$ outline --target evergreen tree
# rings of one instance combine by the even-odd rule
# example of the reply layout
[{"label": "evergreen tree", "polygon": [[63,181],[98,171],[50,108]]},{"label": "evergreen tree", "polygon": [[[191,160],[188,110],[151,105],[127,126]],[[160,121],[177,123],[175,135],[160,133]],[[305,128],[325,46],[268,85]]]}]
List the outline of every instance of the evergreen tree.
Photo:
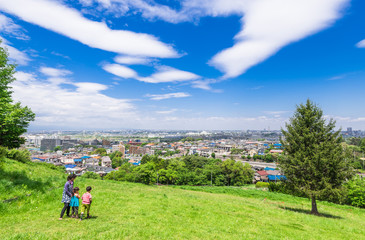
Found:
[{"label": "evergreen tree", "polygon": [[15,65],[8,63],[8,55],[5,49],[0,46],[0,146],[4,146],[10,148],[17,148],[26,141],[19,136],[26,132],[26,129],[31,121],[33,121],[35,116],[31,109],[27,107],[22,107],[19,102],[14,103],[12,97],[12,93],[10,84],[15,80],[14,76],[15,70]]},{"label": "evergreen tree", "polygon": [[298,106],[294,115],[286,125],[287,130],[282,130],[284,137],[281,141],[284,148],[285,156],[279,159],[280,167],[288,179],[287,183],[296,190],[305,194],[312,199],[312,208],[311,213],[318,215],[316,199],[333,194],[338,194],[344,182],[351,177],[353,173],[345,153],[346,152],[341,144],[342,138],[340,134],[340,130],[335,131],[335,121],[331,120],[327,123],[323,116],[323,111],[308,99],[306,103]]}]

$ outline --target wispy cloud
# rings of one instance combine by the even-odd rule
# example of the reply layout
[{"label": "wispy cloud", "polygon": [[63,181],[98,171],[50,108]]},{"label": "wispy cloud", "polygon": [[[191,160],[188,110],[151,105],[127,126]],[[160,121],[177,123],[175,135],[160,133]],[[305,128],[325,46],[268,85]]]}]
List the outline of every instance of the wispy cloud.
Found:
[{"label": "wispy cloud", "polygon": [[61,69],[49,67],[41,67],[39,70],[40,72],[49,77],[63,77],[72,74],[72,72],[68,70],[64,69]]},{"label": "wispy cloud", "polygon": [[179,57],[178,53],[170,45],[163,43],[153,36],[148,34],[136,33],[131,31],[121,30],[112,30],[103,22],[92,21],[86,18],[75,9],[65,6],[58,1],[40,0],[35,1],[23,0],[0,0],[0,9],[10,14],[16,15],[23,20],[40,26],[71,38],[91,47],[122,54],[167,58],[165,57]]},{"label": "wispy cloud", "polygon": [[57,56],[70,60],[71,58],[69,56],[53,51],[50,53],[56,56]]},{"label": "wispy cloud", "polygon": [[333,80],[337,80],[342,79],[347,75],[337,75],[339,76],[334,76],[328,79],[328,80],[332,81]]},{"label": "wispy cloud", "polygon": [[135,65],[144,65],[149,64],[152,60],[150,58],[144,57],[125,56],[124,56],[118,56],[114,58],[114,61],[120,64]]},{"label": "wispy cloud", "polygon": [[152,100],[161,100],[173,98],[183,98],[192,96],[188,93],[180,92],[175,92],[177,93],[160,94],[150,94],[144,95],[147,97],[151,99]]},{"label": "wispy cloud", "polygon": [[177,109],[170,109],[172,110],[168,110],[156,111],[157,114],[167,114],[165,115],[173,113],[177,111]]},{"label": "wispy cloud", "polygon": [[223,90],[219,89],[213,89],[211,85],[212,84],[219,82],[219,80],[213,79],[205,79],[203,80],[197,80],[192,82],[191,85],[192,88],[197,88],[212,92],[219,93],[223,92]]},{"label": "wispy cloud", "polygon": [[30,40],[30,38],[26,33],[25,29],[24,29],[20,26],[16,24],[15,24],[13,20],[1,14],[0,15],[0,26],[1,34],[16,38],[16,39],[23,40]]},{"label": "wispy cloud", "polygon": [[263,113],[271,115],[279,115],[290,112],[288,111],[264,111]]},{"label": "wispy cloud", "polygon": [[248,89],[253,90],[259,90],[265,87],[263,86],[256,86]]}]

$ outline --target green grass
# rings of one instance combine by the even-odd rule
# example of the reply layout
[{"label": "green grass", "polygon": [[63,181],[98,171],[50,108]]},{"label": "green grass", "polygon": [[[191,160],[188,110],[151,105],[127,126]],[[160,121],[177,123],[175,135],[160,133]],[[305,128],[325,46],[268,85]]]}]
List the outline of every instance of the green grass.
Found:
[{"label": "green grass", "polygon": [[53,187],[60,187],[60,184],[65,180],[65,174],[57,168],[52,165],[44,163],[35,163],[31,162],[27,163],[22,163],[8,159],[4,158],[1,159],[0,174],[0,201],[17,197],[23,198],[27,195],[31,194],[42,193]]},{"label": "green grass", "polygon": [[319,202],[319,212],[324,213],[322,217],[307,214],[310,209],[310,202],[306,199],[293,197],[285,194],[271,193],[261,189],[255,189],[251,187],[236,188],[222,187],[186,187],[148,186],[139,184],[76,178],[75,185],[81,188],[83,193],[86,186],[92,186],[93,202],[91,208],[91,214],[94,218],[82,221],[66,218],[59,222],[58,218],[62,207],[61,200],[62,188],[36,193],[31,196],[9,204],[3,204],[3,209],[0,215],[0,239],[7,239],[365,239],[365,210],[347,206],[342,206],[325,202]]}]

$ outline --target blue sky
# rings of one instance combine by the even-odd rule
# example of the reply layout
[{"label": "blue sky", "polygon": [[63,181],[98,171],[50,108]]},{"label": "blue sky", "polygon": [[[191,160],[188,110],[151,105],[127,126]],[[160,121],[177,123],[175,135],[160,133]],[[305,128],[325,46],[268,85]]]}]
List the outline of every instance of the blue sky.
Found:
[{"label": "blue sky", "polygon": [[127,128],[162,129],[280,129],[293,113],[296,105],[310,98],[322,108],[326,117],[336,119],[338,127],[365,130],[365,94],[365,28],[364,1],[358,0],[190,0],[180,1],[130,0],[0,0],[0,35],[9,52],[11,61],[18,63],[17,81],[13,83],[14,98],[29,106],[38,115],[30,129],[116,129]]}]

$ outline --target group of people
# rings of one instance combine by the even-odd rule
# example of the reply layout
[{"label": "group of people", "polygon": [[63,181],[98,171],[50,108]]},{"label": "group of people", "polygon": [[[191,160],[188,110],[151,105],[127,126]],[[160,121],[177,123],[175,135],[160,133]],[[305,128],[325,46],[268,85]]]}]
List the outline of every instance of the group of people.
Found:
[{"label": "group of people", "polygon": [[79,204],[80,198],[81,198],[82,202],[80,220],[83,220],[84,213],[87,213],[87,218],[90,218],[90,208],[92,201],[92,197],[90,193],[92,189],[91,186],[86,187],[86,192],[80,197],[79,190],[81,190],[77,187],[74,188],[74,181],[76,178],[76,174],[72,174],[67,177],[67,180],[64,186],[62,197],[62,201],[60,202],[64,203],[64,206],[61,212],[59,220],[62,220],[65,212],[66,212],[67,216],[70,217],[70,209],[72,208],[71,218],[79,218]]}]

